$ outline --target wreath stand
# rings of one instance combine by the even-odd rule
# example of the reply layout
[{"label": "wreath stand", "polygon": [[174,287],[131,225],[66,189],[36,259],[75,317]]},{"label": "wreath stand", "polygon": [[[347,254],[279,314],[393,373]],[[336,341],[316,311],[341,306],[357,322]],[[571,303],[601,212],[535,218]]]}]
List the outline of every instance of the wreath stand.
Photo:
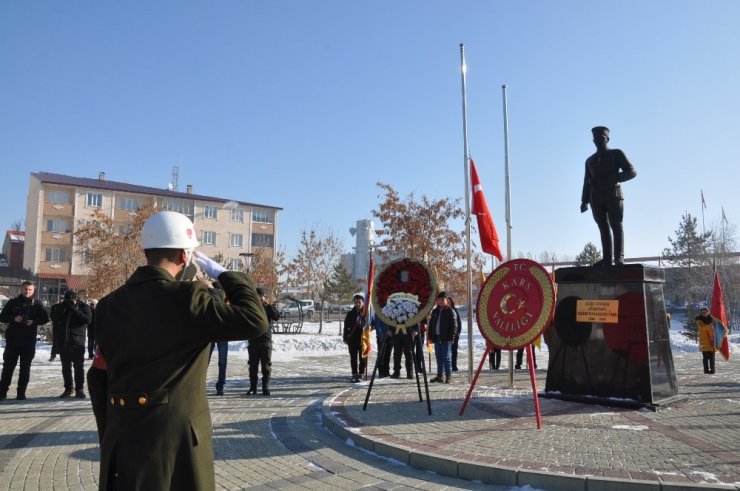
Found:
[{"label": "wreath stand", "polygon": [[[419,398],[419,402],[423,402],[423,398],[419,373],[416,362],[418,345],[414,340],[411,332],[404,326],[397,326],[399,332],[393,335],[401,335],[406,336],[411,345],[412,361]],[[370,397],[375,377],[379,367],[380,360],[382,360],[387,351],[392,348],[391,343],[393,337],[386,336],[378,353],[366,395],[362,411],[366,410]],[[427,375],[423,354],[419,356],[421,363],[422,372],[429,416],[432,412]]]},{"label": "wreath stand", "polygon": [[[526,345],[526,350],[527,362],[532,386],[537,428],[541,429],[542,425],[541,414],[538,393],[534,366],[534,362],[532,356],[532,343]],[[462,405],[459,415],[462,416],[471,397],[481,371],[487,357],[494,348],[493,344],[488,341],[485,351],[471,382],[470,386]]]}]

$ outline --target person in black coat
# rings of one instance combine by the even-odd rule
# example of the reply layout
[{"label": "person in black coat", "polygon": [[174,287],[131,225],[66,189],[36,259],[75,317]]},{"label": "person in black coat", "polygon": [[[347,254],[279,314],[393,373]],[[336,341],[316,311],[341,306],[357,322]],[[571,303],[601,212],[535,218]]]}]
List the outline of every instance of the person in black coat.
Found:
[{"label": "person in black coat", "polygon": [[3,368],[0,377],[0,400],[6,399],[12,377],[16,366],[20,359],[20,366],[17,389],[17,400],[26,400],[26,389],[30,379],[30,367],[35,354],[37,327],[47,323],[49,319],[47,314],[40,301],[33,298],[35,291],[35,285],[29,281],[25,281],[22,286],[21,294],[7,302],[0,313],[0,323],[8,324],[5,334],[6,343],[3,355]]},{"label": "person in black coat", "polygon": [[[271,360],[272,346],[271,329],[268,329],[266,333],[256,338],[249,341],[248,348],[249,359],[248,359],[250,382],[250,388],[247,394],[257,394],[258,372],[261,366],[262,376],[262,391],[263,395],[270,395],[269,384],[271,377]],[[279,320],[279,313],[276,308],[267,301],[265,291],[261,288],[255,288],[265,310],[267,318],[270,323]]]},{"label": "person in black coat", "polygon": [[365,324],[365,318],[363,315],[364,299],[365,300],[363,293],[356,293],[353,298],[354,308],[347,313],[344,321],[343,338],[344,343],[347,344],[349,353],[352,373],[352,382],[359,382],[364,373],[367,359],[362,357],[362,335]]},{"label": "person in black coat", "polygon": [[[65,294],[62,302],[52,306],[51,315],[53,324],[54,336],[53,340],[55,352],[60,355],[64,385],[64,392],[58,397],[67,398],[72,395],[73,381],[76,398],[85,398],[84,387],[85,376],[84,367],[84,361],[86,349],[86,335],[87,327],[93,318],[90,307],[84,302],[79,301],[77,294],[72,290],[68,290]],[[74,380],[72,373],[72,366],[74,366]]]},{"label": "person in black coat", "polygon": [[[443,291],[438,294],[436,306],[432,311],[428,329],[428,334],[430,342],[434,343],[435,356],[437,364],[437,376],[429,381],[449,383],[452,371],[451,354],[451,348],[456,334],[457,326],[457,319],[454,311],[450,308],[447,297],[446,292]],[[444,380],[442,375],[444,371]]]},{"label": "person in black coat", "polygon": [[457,361],[458,357],[458,348],[459,338],[461,334],[462,324],[460,316],[451,297],[448,297],[448,301],[450,309],[454,312],[455,316],[456,326],[455,335],[451,349],[451,357],[452,371],[458,371]]}]

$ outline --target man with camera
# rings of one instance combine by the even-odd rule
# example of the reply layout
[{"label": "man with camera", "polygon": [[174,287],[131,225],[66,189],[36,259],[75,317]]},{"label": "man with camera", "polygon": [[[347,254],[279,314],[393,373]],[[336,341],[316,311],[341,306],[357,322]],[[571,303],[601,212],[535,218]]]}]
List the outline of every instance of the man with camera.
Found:
[{"label": "man with camera", "polygon": [[[72,290],[67,290],[62,301],[52,306],[51,311],[51,318],[53,325],[53,346],[54,352],[60,355],[64,385],[64,392],[58,397],[67,398],[72,396],[73,380],[75,397],[80,398],[85,398],[84,387],[85,374],[84,369],[84,359],[86,343],[86,336],[87,326],[92,320],[91,308],[84,302],[79,301],[77,294]],[[74,380],[72,374],[72,366],[74,366]]]},{"label": "man with camera", "polygon": [[22,285],[21,294],[8,301],[0,313],[0,322],[9,324],[5,332],[6,343],[3,358],[3,368],[0,377],[0,400],[5,400],[15,368],[20,359],[20,366],[17,389],[17,400],[26,400],[26,389],[30,379],[30,367],[35,354],[37,327],[48,322],[48,315],[39,300],[33,298],[35,291],[35,285],[29,281],[25,281]]}]

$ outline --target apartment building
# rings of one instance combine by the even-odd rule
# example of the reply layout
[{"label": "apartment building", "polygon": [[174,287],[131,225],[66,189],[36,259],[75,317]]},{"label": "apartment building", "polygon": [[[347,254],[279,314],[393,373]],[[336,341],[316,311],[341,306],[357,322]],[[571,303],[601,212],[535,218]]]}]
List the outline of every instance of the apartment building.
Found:
[{"label": "apartment building", "polygon": [[28,195],[23,266],[39,277],[40,286],[46,280],[45,288],[56,294],[67,288],[83,289],[87,272],[83,251],[75,242],[73,235],[78,225],[91,219],[94,210],[101,210],[113,219],[115,225],[122,229],[128,226],[135,211],[145,204],[154,203],[158,209],[175,211],[185,214],[193,221],[201,243],[201,250],[210,256],[222,253],[230,269],[239,270],[242,266],[241,254],[257,253],[266,258],[274,258],[277,243],[279,207],[194,194],[192,186],[188,184],[186,192],[181,192],[106,180],[105,173],[101,172],[97,179],[40,172],[31,174]]}]

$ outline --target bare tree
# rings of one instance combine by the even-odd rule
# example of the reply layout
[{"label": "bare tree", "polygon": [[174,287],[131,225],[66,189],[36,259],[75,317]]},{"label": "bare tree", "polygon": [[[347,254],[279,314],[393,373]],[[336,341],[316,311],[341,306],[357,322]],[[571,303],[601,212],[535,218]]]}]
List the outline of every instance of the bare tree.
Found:
[{"label": "bare tree", "polygon": [[[325,286],[330,278],[334,267],[339,262],[343,247],[341,241],[330,231],[323,233],[316,230],[315,225],[309,230],[302,230],[299,249],[296,255],[292,260],[287,270],[289,284],[296,286],[305,286],[311,299],[318,299],[322,305],[325,298]],[[322,332],[323,322],[320,322],[319,332]]]},{"label": "bare tree", "polygon": [[380,254],[386,257],[401,252],[408,258],[424,261],[433,269],[440,285],[447,289],[461,293],[466,290],[461,285],[462,263],[465,257],[464,235],[451,229],[450,222],[455,219],[463,218],[464,214],[460,206],[461,200],[448,198],[433,200],[424,195],[417,201],[413,193],[409,194],[403,201],[391,184],[377,183],[382,192],[378,197],[382,199],[377,210],[372,211],[373,216],[380,220],[383,229],[377,231],[378,237],[382,239],[380,243]]},{"label": "bare tree", "polygon": [[132,221],[124,225],[115,223],[112,219],[99,209],[94,211],[91,219],[79,225],[73,237],[78,245],[83,261],[89,268],[88,296],[100,298],[124,284],[136,268],[145,264],[145,257],[140,248],[140,235],[141,229],[146,219],[156,211],[155,206],[152,202],[140,208],[132,215]]}]

